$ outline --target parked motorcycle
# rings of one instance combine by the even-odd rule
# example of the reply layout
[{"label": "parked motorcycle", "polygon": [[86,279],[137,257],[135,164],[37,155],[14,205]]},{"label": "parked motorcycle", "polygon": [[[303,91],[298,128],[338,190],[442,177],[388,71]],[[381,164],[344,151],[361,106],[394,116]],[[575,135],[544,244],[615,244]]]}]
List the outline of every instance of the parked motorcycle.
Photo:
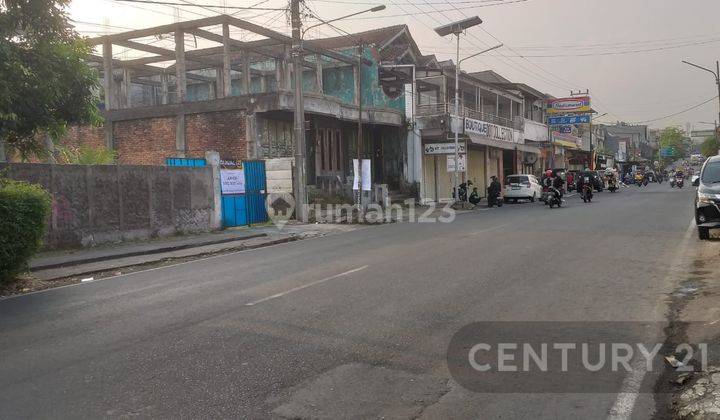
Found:
[{"label": "parked motorcycle", "polygon": [[500,195],[500,193],[496,193],[491,195],[489,193],[488,198],[488,207],[491,208],[494,206],[501,207],[503,206],[503,200]]},{"label": "parked motorcycle", "polygon": [[553,187],[549,189],[548,194],[546,200],[546,204],[550,206],[550,208],[553,208],[554,206],[561,207],[562,201],[561,195],[559,190]]}]

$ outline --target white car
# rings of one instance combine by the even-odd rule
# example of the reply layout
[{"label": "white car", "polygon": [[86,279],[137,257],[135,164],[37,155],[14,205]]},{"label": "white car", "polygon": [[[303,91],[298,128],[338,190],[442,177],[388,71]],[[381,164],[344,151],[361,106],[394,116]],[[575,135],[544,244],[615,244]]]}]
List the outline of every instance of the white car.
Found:
[{"label": "white car", "polygon": [[511,201],[516,202],[520,199],[530,200],[532,202],[542,197],[542,187],[536,176],[529,174],[518,174],[508,176],[505,180],[505,187],[504,200],[507,202]]}]

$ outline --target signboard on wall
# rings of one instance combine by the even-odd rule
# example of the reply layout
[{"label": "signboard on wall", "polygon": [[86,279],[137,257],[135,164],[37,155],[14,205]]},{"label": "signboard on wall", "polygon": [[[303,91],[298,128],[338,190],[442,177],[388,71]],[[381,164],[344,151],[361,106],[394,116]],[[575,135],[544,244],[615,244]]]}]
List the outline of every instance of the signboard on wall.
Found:
[{"label": "signboard on wall", "polygon": [[[424,145],[424,153],[432,155],[433,154],[455,154],[455,143],[429,143]],[[464,142],[458,144],[458,153],[466,153],[466,146]]]},{"label": "signboard on wall", "polygon": [[590,103],[590,96],[582,96],[580,97],[576,97],[552,99],[548,100],[547,105],[547,113],[551,115],[574,113],[588,113],[592,111]]},{"label": "signboard on wall", "polygon": [[514,143],[522,140],[522,136],[520,132],[511,128],[470,118],[465,118],[464,127],[465,133],[477,134],[495,140],[504,141]]},{"label": "signboard on wall", "polygon": [[[458,172],[466,172],[466,154],[458,154],[458,168],[459,168]],[[455,172],[455,155],[446,155],[447,167],[447,172]]]},{"label": "signboard on wall", "polygon": [[583,124],[590,123],[590,115],[577,115],[575,116],[568,116],[548,117],[548,125],[566,125]]},{"label": "signboard on wall", "polygon": [[220,173],[221,183],[221,192],[224,194],[245,194],[245,178],[244,171],[235,169],[231,170],[227,169],[221,169]]}]

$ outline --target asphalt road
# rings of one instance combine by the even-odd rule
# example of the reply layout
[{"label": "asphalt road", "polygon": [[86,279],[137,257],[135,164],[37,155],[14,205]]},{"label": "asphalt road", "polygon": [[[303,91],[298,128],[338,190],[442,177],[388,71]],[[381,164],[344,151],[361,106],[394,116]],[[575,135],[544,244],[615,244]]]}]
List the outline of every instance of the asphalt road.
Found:
[{"label": "asphalt road", "polygon": [[[475,394],[455,384],[448,373],[445,356],[450,338],[460,327],[475,321],[561,321],[664,320],[666,295],[676,287],[667,267],[678,247],[699,247],[695,232],[687,239],[692,213],[692,189],[672,190],[666,183],[645,189],[629,188],[616,194],[600,193],[590,205],[571,197],[564,208],[551,210],[539,203],[512,205],[458,215],[453,223],[394,224],[197,261],[44,292],[0,300],[0,418],[196,417],[225,418],[305,417],[544,418],[607,418],[617,400],[618,394]],[[645,418],[655,409],[651,394],[630,401],[619,415]]]}]

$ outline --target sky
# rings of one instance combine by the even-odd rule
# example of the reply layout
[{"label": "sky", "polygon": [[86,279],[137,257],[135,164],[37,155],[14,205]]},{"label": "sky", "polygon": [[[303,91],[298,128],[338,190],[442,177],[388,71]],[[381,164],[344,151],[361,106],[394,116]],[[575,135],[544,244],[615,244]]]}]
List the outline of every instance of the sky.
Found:
[{"label": "sky", "polygon": [[[465,71],[493,70],[515,82],[521,82],[558,97],[568,96],[571,90],[589,90],[594,107],[598,112],[597,122],[644,123],[656,128],[691,123],[694,129],[707,129],[718,117],[717,87],[712,74],[681,63],[686,60],[714,70],[716,60],[720,59],[720,28],[715,28],[720,11],[720,0],[394,0],[306,0],[306,6],[313,13],[325,20],[368,9],[379,4],[387,5],[386,10],[340,21],[334,24],[343,31],[354,32],[405,23],[424,54],[436,54],[440,60],[455,58],[454,39],[438,37],[432,28],[471,16],[480,16],[484,21],[481,26],[469,29],[461,39],[461,56],[470,55],[500,42],[505,43],[502,49],[462,62]],[[223,9],[124,2],[117,0],[74,0],[70,7],[70,15],[83,35],[92,36],[153,26],[221,13]],[[289,2],[282,0],[157,0],[169,2],[227,6],[226,12],[284,33],[290,33],[285,10],[244,10],[231,8],[255,5],[259,8],[286,9]],[[325,24],[309,32],[309,37],[335,36],[340,33]],[[234,33],[240,40],[248,34]],[[318,22],[307,20],[305,26]]]}]

